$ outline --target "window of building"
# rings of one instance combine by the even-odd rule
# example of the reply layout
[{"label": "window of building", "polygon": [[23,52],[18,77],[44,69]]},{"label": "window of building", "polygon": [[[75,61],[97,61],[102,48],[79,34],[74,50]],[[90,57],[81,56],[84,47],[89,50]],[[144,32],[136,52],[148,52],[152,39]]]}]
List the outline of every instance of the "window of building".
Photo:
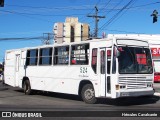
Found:
[{"label": "window of building", "polygon": [[39,61],[39,65],[51,65],[52,63],[52,48],[44,48],[40,49],[40,54],[39,59],[40,57]]},{"label": "window of building", "polygon": [[75,34],[75,30],[74,26],[71,26],[71,42],[74,42],[76,40],[74,38]]},{"label": "window of building", "polygon": [[95,74],[96,72],[97,74],[97,48],[93,48],[95,49],[92,49],[92,68]]},{"label": "window of building", "polygon": [[69,46],[62,46],[60,47],[55,47],[54,50],[54,65],[68,65],[69,61]]},{"label": "window of building", "polygon": [[26,65],[37,65],[38,57],[38,49],[31,49],[33,50],[28,50],[27,53],[27,58]]},{"label": "window of building", "polygon": [[71,51],[71,64],[74,65],[87,65],[89,62],[89,44],[82,44],[78,45],[73,45],[71,46],[72,50]]}]

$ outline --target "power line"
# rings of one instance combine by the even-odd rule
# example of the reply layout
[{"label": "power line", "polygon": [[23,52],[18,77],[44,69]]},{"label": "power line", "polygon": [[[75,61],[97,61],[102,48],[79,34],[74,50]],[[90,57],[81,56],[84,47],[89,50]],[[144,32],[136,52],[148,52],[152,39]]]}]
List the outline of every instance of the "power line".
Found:
[{"label": "power line", "polygon": [[136,6],[135,6],[127,8],[125,9],[130,9],[135,8],[148,6],[155,4],[160,4],[160,2],[156,2],[152,3],[142,5]]},{"label": "power line", "polygon": [[35,34],[41,34],[45,31],[43,30],[44,31],[40,31],[34,30],[36,31],[22,31],[8,32],[0,32],[0,36],[3,35],[7,36],[18,35],[32,35],[33,36]]},{"label": "power line", "polygon": [[116,4],[111,10],[109,10],[107,14],[109,14],[111,12],[123,2],[123,0],[122,0]]},{"label": "power line", "polygon": [[100,11],[104,11],[104,10],[111,1],[112,0],[109,0],[106,4],[104,8],[100,9]]},{"label": "power line", "polygon": [[[127,10],[123,13],[114,21],[111,23],[113,24],[125,14],[129,9],[125,9]],[[137,0],[133,1],[131,6],[129,7],[133,7],[132,6],[136,1]]]},{"label": "power line", "polygon": [[136,0],[130,0],[121,10],[117,13],[108,21],[101,26],[102,27],[98,29],[102,29],[106,27],[110,24],[112,24],[110,23],[114,21],[112,20],[115,20],[118,16],[120,14],[124,11],[122,10],[126,10],[124,9],[126,8]]},{"label": "power line", "polygon": [[[150,3],[136,6],[128,7],[124,9],[129,9],[127,10],[131,9],[144,7],[157,4],[160,4],[160,2],[152,2],[154,3]],[[115,9],[105,9],[110,11],[113,10],[111,11],[116,10],[121,10],[123,8],[119,8]],[[106,12],[105,10],[104,12]]]},{"label": "power line", "polygon": [[[82,20],[87,20],[85,19],[86,17],[85,15],[84,17],[82,17],[78,20],[84,21]],[[98,0],[95,6],[98,6],[101,1],[102,0]],[[91,14],[94,10],[93,8],[88,14]],[[89,22],[89,24],[93,23],[93,21],[91,22]]]},{"label": "power line", "polygon": [[[52,33],[43,33],[43,38],[42,43],[48,45],[52,43],[54,36],[54,34]],[[52,40],[52,41],[51,42],[51,40]]]},{"label": "power line", "polygon": [[[66,16],[69,14],[65,15],[62,14],[62,15],[57,14],[59,15],[51,14],[44,14],[32,13],[34,12],[31,13],[17,12],[9,10],[0,10],[0,11],[14,14],[30,15],[45,16]],[[61,9],[59,10],[66,9],[64,10],[68,9],[79,10],[77,9],[81,10],[85,10],[84,9],[88,10],[89,8],[88,7],[81,9],[83,8],[79,9],[81,8],[77,8],[79,6],[76,6],[76,8],[63,7],[61,7],[57,8],[59,7],[53,8],[52,9]],[[131,9],[141,7],[143,7],[155,4],[159,4],[160,2],[156,2],[147,4],[136,6],[125,8],[126,9]],[[11,6],[25,7],[34,8],[48,8],[46,7],[38,7],[26,6],[12,5]],[[122,10],[120,9],[114,9],[118,6],[115,6],[115,7],[111,9],[106,9],[110,11],[109,12],[113,11],[114,10]],[[76,15],[85,15],[83,14],[71,14],[71,16]],[[107,6],[110,1],[111,0],[109,0],[105,6]],[[117,5],[121,3],[123,1],[120,1]],[[100,1],[100,0],[96,3],[98,4]],[[83,5],[83,7],[86,6],[88,5]],[[105,8],[104,6],[103,11]],[[91,5],[90,7],[92,7]],[[102,10],[101,11],[102,13]]]},{"label": "power line", "polygon": [[14,38],[0,38],[0,41],[9,41],[12,40],[10,41],[15,40],[21,40],[19,41],[28,40],[42,40],[43,38],[43,36],[38,36],[40,37],[28,37]]},{"label": "power line", "polygon": [[[32,8],[39,9],[37,8],[42,9],[49,9],[62,10],[62,9],[65,10],[92,10],[92,8],[96,5],[89,5],[75,6],[60,7],[43,7],[45,6],[41,7],[29,6],[13,5],[5,4],[7,6],[21,7],[24,8]],[[152,3],[145,4],[143,5],[135,6],[127,8],[124,9],[130,9],[134,8],[143,7],[156,4],[159,4],[160,2],[154,2]],[[104,8],[100,8],[101,10],[106,8],[106,7],[110,2],[112,0],[110,0],[106,3],[105,1],[106,4]],[[100,0],[96,3],[97,6],[100,2]],[[114,10],[118,10],[123,9],[121,8],[119,9],[115,9]],[[113,9],[106,9],[109,10],[113,10]],[[102,4],[104,4],[103,2]]]},{"label": "power line", "polygon": [[[86,16],[85,15],[82,17],[78,19],[82,21],[85,20],[86,20]],[[94,11],[93,6],[92,9],[88,14],[90,14]],[[96,5],[99,4],[100,0],[96,3]],[[94,4],[94,6],[95,6],[95,5]]]},{"label": "power line", "polygon": [[24,14],[16,12],[3,10],[0,10],[0,11],[7,12],[9,13],[18,15],[23,16],[29,18],[43,21],[48,22],[52,22],[54,21],[45,20],[40,18],[36,18],[32,16],[28,16]]},{"label": "power line", "polygon": [[142,33],[131,31],[120,30],[110,29],[102,29],[104,30],[113,31],[117,32],[126,33],[139,34],[145,34],[147,33]]},{"label": "power line", "polygon": [[[12,6],[17,7],[28,8],[41,9],[49,9],[62,10],[88,10],[88,9],[92,10],[92,7],[96,5],[86,5],[78,6],[74,6],[60,7],[42,7],[28,6],[14,5],[8,5],[7,3],[7,6]],[[97,4],[100,2],[95,3]],[[99,1],[100,1],[101,0],[99,0]],[[89,9],[89,7],[90,7],[90,8]]]},{"label": "power line", "polygon": [[97,7],[98,5],[101,1],[102,0],[98,0],[96,4]]},{"label": "power line", "polygon": [[[40,14],[28,13],[20,12],[10,11],[4,10],[0,10],[0,11],[14,14],[21,14],[28,15],[32,15],[45,16],[68,16],[66,15],[57,15],[51,14],[53,15],[49,14],[51,15],[44,14]],[[73,15],[85,15],[83,14],[70,14]]]}]

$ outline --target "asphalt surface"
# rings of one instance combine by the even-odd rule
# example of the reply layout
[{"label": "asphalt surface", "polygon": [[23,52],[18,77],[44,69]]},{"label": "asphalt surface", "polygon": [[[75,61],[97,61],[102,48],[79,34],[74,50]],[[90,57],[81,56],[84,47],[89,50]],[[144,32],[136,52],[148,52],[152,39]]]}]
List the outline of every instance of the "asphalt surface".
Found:
[{"label": "asphalt surface", "polygon": [[4,82],[1,80],[0,81],[0,91],[6,90],[10,87],[8,86],[2,83]]},{"label": "asphalt surface", "polygon": [[[110,100],[102,99],[100,103],[99,104],[89,105],[91,104],[86,104],[82,101],[76,96],[62,94],[50,93],[43,93],[41,92],[37,94],[29,96],[24,95],[23,90],[22,90],[5,85],[1,80],[0,85],[0,91],[2,91],[0,95],[0,111],[40,111],[49,111],[47,112],[54,111],[86,111],[85,115],[86,114],[90,114],[86,112],[91,110],[96,111],[95,116],[100,111],[114,111],[112,112],[119,111],[123,111],[121,110],[127,111],[148,110],[148,111],[152,109],[157,110],[159,111],[160,105],[160,94],[160,83],[154,83],[153,87],[154,87],[156,95],[154,97],[150,98],[137,98],[131,99],[133,98],[126,99]],[[38,120],[44,119],[47,120],[75,120],[83,120],[81,119],[90,120],[118,120],[123,120],[121,119],[130,120],[137,120],[140,118],[134,117],[105,117],[82,117],[78,116],[80,117],[55,117],[49,118],[51,117],[43,118],[38,118]],[[160,118],[158,117],[154,118],[146,117],[142,117],[139,119],[146,120],[157,120]],[[23,118],[24,119],[31,120],[36,118]],[[14,120],[14,119],[18,120],[17,119],[21,120],[22,118],[12,118]],[[4,119],[8,119],[10,118],[6,118]]]}]

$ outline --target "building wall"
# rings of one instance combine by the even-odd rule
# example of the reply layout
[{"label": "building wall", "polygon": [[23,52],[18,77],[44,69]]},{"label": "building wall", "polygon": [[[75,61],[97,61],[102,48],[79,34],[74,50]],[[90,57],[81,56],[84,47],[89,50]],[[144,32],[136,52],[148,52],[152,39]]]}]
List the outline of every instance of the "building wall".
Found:
[{"label": "building wall", "polygon": [[53,29],[54,39],[54,43],[58,42],[57,41],[56,34],[57,36],[57,23],[55,23]]},{"label": "building wall", "polygon": [[54,35],[55,33],[54,41],[55,39],[54,43],[62,43],[77,42],[87,40],[88,37],[89,39],[89,34],[90,28],[88,24],[84,23],[80,23],[78,22],[78,18],[73,18],[67,17],[65,21],[65,23],[55,23],[54,26]]},{"label": "building wall", "polygon": [[54,26],[54,31],[53,29],[54,35],[54,43],[62,43],[63,41],[63,23],[55,23]]},{"label": "building wall", "polygon": [[82,37],[82,24],[81,23],[77,23],[76,25],[75,23],[75,33],[74,38],[75,36],[75,42],[77,42],[81,41]]},{"label": "building wall", "polygon": [[76,17],[67,17],[65,21],[66,23],[70,23],[74,24],[78,23],[78,18]]},{"label": "building wall", "polygon": [[82,41],[87,40],[88,37],[89,39],[89,36],[90,28],[88,24],[83,24],[82,33]]},{"label": "building wall", "polygon": [[63,41],[63,23],[58,23],[57,28],[57,39],[58,39],[57,43],[62,43]]},{"label": "building wall", "polygon": [[70,23],[64,23],[64,43],[69,43],[70,42],[71,32],[71,28]]}]

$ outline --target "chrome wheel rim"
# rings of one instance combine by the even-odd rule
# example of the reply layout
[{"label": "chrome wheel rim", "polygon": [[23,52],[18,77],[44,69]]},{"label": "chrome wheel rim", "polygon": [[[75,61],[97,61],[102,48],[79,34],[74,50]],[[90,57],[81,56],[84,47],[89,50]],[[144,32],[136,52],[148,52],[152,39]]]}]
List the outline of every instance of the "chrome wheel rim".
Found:
[{"label": "chrome wheel rim", "polygon": [[94,96],[94,90],[92,89],[87,89],[84,94],[84,95],[87,100],[91,100]]}]

